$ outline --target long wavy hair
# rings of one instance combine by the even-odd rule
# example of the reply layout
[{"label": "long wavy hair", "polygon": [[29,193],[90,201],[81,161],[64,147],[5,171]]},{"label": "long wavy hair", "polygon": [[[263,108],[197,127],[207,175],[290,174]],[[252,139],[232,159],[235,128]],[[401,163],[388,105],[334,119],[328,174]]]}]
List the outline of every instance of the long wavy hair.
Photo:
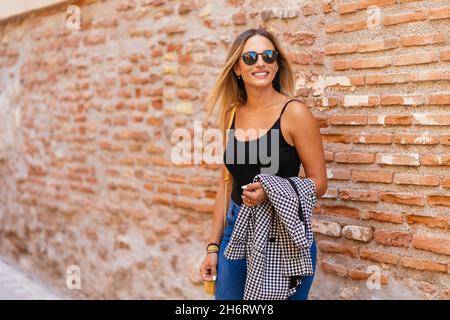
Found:
[{"label": "long wavy hair", "polygon": [[284,52],[276,38],[270,32],[263,28],[249,29],[243,32],[235,39],[228,52],[225,64],[219,73],[215,81],[214,85],[208,98],[206,107],[208,111],[206,118],[207,120],[216,106],[218,101],[220,110],[219,119],[219,129],[223,132],[224,142],[226,135],[226,130],[225,117],[228,111],[232,109],[235,104],[243,103],[248,99],[243,80],[238,78],[234,71],[234,66],[238,61],[243,51],[244,45],[249,38],[255,35],[260,35],[265,37],[270,40],[274,47],[279,53],[277,61],[279,68],[272,83],[275,90],[290,97],[294,97],[295,84],[293,72]]}]

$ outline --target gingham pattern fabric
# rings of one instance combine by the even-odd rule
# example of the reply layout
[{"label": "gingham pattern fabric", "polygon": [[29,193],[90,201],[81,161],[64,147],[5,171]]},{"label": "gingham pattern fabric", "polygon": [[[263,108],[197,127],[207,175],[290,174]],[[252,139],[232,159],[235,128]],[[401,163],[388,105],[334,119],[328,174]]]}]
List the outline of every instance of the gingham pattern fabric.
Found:
[{"label": "gingham pattern fabric", "polygon": [[[229,259],[247,259],[247,269],[244,296],[244,300],[284,300],[296,292],[296,288],[301,282],[301,276],[313,275],[313,268],[310,250],[313,240],[313,235],[311,225],[312,212],[317,200],[314,182],[309,178],[292,177],[286,178],[268,174],[258,174],[252,182],[260,182],[267,195],[267,200],[258,206],[248,207],[243,203],[240,209],[228,244],[224,252],[225,257]],[[297,191],[289,184],[288,178],[297,186]],[[305,222],[300,221],[300,209]]]}]

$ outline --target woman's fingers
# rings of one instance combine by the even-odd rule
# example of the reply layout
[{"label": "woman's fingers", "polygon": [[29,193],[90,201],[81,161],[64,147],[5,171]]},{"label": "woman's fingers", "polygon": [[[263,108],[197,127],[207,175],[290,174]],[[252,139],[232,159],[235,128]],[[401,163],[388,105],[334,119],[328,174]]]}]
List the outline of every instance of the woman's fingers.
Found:
[{"label": "woman's fingers", "polygon": [[201,267],[201,276],[203,281],[212,281],[211,267],[202,266]]},{"label": "woman's fingers", "polygon": [[252,192],[245,190],[244,190],[242,194],[244,195],[242,196],[248,197],[248,199],[252,200],[256,200],[257,196],[258,195],[254,192]]},{"label": "woman's fingers", "polygon": [[247,197],[243,196],[242,199],[243,197],[243,202],[246,206],[250,207],[254,205],[253,204]]}]

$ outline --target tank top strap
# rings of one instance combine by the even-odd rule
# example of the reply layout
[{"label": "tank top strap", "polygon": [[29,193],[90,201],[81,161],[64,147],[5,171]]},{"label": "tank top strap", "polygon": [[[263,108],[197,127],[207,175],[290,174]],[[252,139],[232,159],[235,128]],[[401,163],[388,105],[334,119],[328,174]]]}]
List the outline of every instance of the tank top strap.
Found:
[{"label": "tank top strap", "polygon": [[279,119],[280,119],[288,104],[293,101],[296,100],[301,102],[301,100],[297,99],[292,99],[288,101],[287,101],[284,106],[280,114]]}]

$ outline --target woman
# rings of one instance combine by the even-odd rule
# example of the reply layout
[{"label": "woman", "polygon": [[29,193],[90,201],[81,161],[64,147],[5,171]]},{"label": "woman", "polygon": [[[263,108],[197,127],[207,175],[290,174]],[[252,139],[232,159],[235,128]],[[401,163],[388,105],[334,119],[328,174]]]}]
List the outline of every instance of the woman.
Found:
[{"label": "woman", "polygon": [[[232,104],[238,104],[231,126],[233,135],[228,140],[224,154],[225,165],[231,175],[232,188],[227,213],[227,225],[223,231],[223,214],[225,205],[223,195],[225,191],[222,178],[215,203],[211,235],[208,243],[215,243],[219,245],[219,251],[209,250],[200,267],[201,276],[204,281],[217,280],[215,299],[239,300],[243,298],[246,275],[246,260],[227,260],[223,254],[230,237],[241,205],[256,206],[265,201],[267,197],[260,183],[252,183],[253,179],[268,163],[261,161],[259,151],[256,163],[250,161],[250,150],[258,150],[263,147],[270,151],[275,144],[278,148],[269,156],[272,162],[277,156],[278,166],[274,174],[283,177],[298,176],[302,162],[307,177],[315,182],[317,197],[321,197],[327,190],[326,170],[321,135],[317,121],[303,102],[292,98],[294,94],[294,81],[293,74],[285,55],[274,36],[264,29],[250,29],[239,35],[230,48],[225,66],[219,75],[209,100],[209,115],[220,97],[221,117],[221,127],[223,133],[230,119]],[[303,278],[295,294],[287,299],[307,299],[314,275]],[[311,250],[315,272],[316,256],[316,245],[314,240]],[[239,154],[236,150],[245,150],[245,155]],[[278,134],[274,140],[273,131]],[[260,134],[253,134],[257,129]],[[235,161],[239,158],[246,161]],[[263,136],[264,142],[270,145],[263,145]],[[230,160],[227,153],[232,155]]]}]

